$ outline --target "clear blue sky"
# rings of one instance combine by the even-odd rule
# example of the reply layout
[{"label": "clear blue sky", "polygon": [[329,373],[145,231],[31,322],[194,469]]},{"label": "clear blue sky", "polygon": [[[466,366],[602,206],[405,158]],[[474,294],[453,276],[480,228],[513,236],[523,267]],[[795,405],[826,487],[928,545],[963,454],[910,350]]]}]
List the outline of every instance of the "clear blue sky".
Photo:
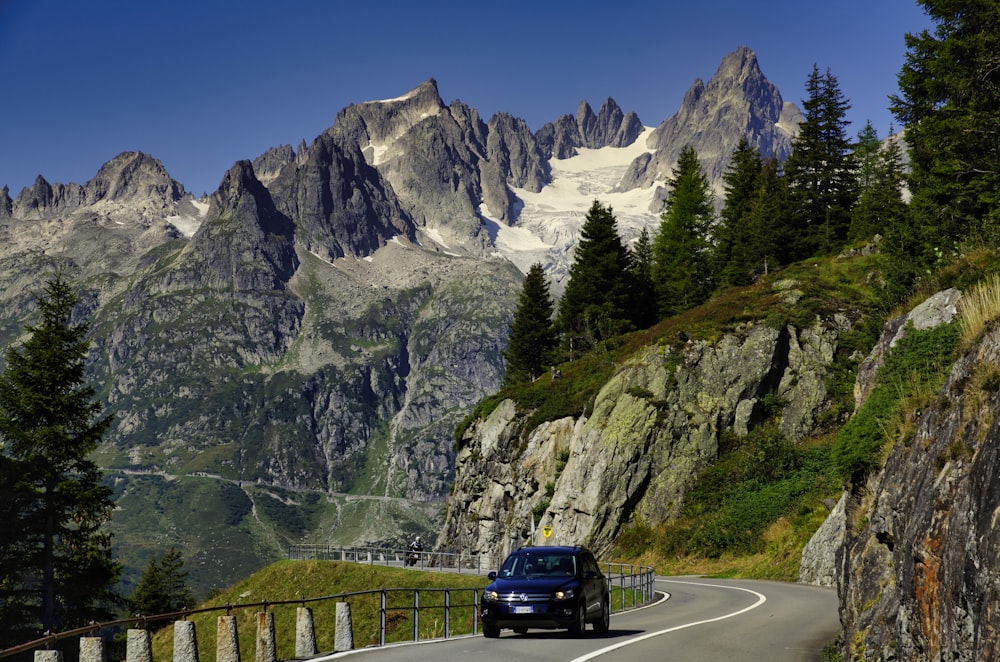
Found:
[{"label": "clear blue sky", "polygon": [[142,150],[161,160],[171,175],[195,195],[215,191],[225,172],[236,160],[255,157],[273,145],[308,143],[332,123],[338,111],[351,103],[398,96],[433,77],[446,104],[458,99],[477,109],[484,120],[501,110],[525,119],[533,131],[586,101],[596,110],[609,95],[651,127],[675,113],[685,91],[698,76],[707,82],[725,55],[743,44],[755,51],[765,76],[778,86],[784,98],[800,104],[812,65],[831,70],[851,104],[852,136],[870,119],[883,137],[893,119],[887,109],[905,53],[904,34],[934,27],[914,0],[698,0],[694,2],[555,0],[469,1],[321,0],[0,0],[0,73],[4,79],[0,115],[0,182],[15,196],[40,173],[51,183],[87,182],[103,163],[123,151]]}]

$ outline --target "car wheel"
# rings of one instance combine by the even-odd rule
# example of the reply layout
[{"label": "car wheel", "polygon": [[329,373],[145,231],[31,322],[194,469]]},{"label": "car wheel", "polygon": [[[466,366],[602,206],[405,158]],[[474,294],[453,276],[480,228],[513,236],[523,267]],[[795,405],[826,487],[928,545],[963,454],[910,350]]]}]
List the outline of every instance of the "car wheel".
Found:
[{"label": "car wheel", "polygon": [[604,633],[608,631],[610,626],[610,603],[608,599],[604,599],[602,606],[602,615],[600,620],[594,622],[594,628],[596,632]]},{"label": "car wheel", "polygon": [[586,623],[586,613],[585,606],[581,599],[581,603],[578,605],[574,622],[569,629],[571,635],[575,637],[581,637],[585,635]]},{"label": "car wheel", "polygon": [[498,638],[500,635],[500,627],[493,624],[487,623],[483,623],[483,631],[484,637],[489,638]]}]

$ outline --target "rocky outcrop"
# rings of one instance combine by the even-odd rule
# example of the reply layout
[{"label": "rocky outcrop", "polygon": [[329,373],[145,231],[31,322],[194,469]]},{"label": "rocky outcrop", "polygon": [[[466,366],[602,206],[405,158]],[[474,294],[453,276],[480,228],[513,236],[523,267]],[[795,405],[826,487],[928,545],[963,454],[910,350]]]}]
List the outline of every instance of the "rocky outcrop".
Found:
[{"label": "rocky outcrop", "polygon": [[[984,660],[997,658],[1000,614],[994,607],[1000,602],[1000,568],[996,553],[1000,540],[995,517],[1000,508],[1000,402],[996,389],[1000,351],[1000,335],[994,326],[962,352],[933,403],[917,412],[913,434],[893,443],[880,470],[847,491],[835,511],[810,542],[803,557],[801,580],[822,584],[834,567],[844,629],[839,651],[844,659],[919,660]],[[950,289],[933,296],[911,312],[888,323],[855,392],[866,397],[877,368],[903,334],[947,323],[954,319],[959,292]]]},{"label": "rocky outcrop", "polygon": [[394,193],[377,170],[366,163],[356,145],[342,146],[327,133],[317,138],[299,162],[287,164],[269,186],[277,207],[286,217],[296,220],[298,241],[302,242],[306,250],[329,260],[347,256],[367,257],[398,235],[412,241],[416,239],[412,220],[404,211]]},{"label": "rocky outcrop", "polygon": [[678,514],[684,497],[700,470],[716,459],[721,431],[745,432],[762,419],[762,397],[772,393],[785,403],[783,425],[793,440],[812,431],[815,419],[827,404],[826,391],[804,376],[824,373],[829,367],[838,338],[848,321],[817,322],[808,329],[776,328],[754,323],[713,343],[694,342],[681,348],[675,358],[662,346],[648,347],[620,368],[600,392],[587,416],[547,422],[532,430],[522,427],[530,412],[518,411],[510,400],[468,428],[457,457],[455,482],[439,546],[498,554],[524,543],[534,515],[536,526],[552,525],[558,543],[586,544],[600,551],[608,549],[623,525],[634,515],[647,523],[667,522]]},{"label": "rocky outcrop", "polygon": [[1000,504],[1000,429],[997,424],[1000,405],[996,395],[996,367],[1000,359],[1000,336],[994,330],[967,351],[954,366],[935,406],[921,412],[913,440],[894,444],[881,472],[849,495],[847,538],[840,557],[839,582],[845,651],[850,657],[861,651],[887,659],[995,659],[998,654],[1000,572],[996,552],[1000,539],[995,520]]}]

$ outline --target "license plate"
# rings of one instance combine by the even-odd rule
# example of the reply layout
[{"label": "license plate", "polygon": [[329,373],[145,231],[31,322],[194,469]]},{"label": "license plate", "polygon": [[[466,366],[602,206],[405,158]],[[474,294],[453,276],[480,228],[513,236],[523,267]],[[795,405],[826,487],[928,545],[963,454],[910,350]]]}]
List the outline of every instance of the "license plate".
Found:
[{"label": "license plate", "polygon": [[533,613],[533,606],[516,606],[512,609],[514,614],[529,614]]}]

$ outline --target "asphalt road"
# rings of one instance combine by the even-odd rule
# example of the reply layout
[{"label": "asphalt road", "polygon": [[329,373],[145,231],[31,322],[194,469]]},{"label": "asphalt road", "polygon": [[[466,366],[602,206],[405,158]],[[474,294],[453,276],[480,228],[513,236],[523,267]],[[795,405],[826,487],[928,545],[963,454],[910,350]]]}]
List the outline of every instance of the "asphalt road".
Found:
[{"label": "asphalt road", "polygon": [[430,659],[436,662],[503,659],[521,662],[635,660],[646,662],[668,658],[672,662],[736,662],[743,661],[794,662],[821,661],[824,647],[834,640],[840,630],[836,593],[830,589],[774,582],[680,578],[657,578],[657,589],[669,596],[652,606],[612,615],[610,632],[599,636],[588,626],[587,635],[577,640],[564,631],[530,630],[522,636],[505,629],[499,639],[486,640],[482,635],[340,653],[322,659],[376,660],[380,662]]}]

